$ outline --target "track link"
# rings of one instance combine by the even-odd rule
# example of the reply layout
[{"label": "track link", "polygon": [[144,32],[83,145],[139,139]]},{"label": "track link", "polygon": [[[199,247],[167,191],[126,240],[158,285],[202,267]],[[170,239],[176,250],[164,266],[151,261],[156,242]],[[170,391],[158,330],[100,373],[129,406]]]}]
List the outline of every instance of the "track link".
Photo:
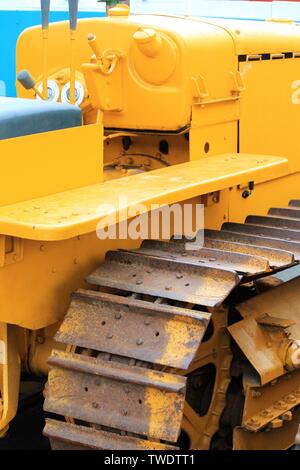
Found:
[{"label": "track link", "polygon": [[[230,305],[230,294],[238,287],[268,276],[297,264],[300,259],[300,201],[291,201],[287,209],[271,208],[268,216],[249,216],[244,224],[225,223],[220,231],[206,229],[203,249],[187,247],[185,241],[173,240],[169,242],[144,241],[140,249],[133,251],[116,251],[107,253],[105,261],[87,280],[96,290],[80,290],[73,294],[70,307],[55,339],[60,342],[70,345],[66,352],[53,351],[49,360],[50,370],[44,410],[67,417],[67,423],[48,419],[44,432],[55,448],[132,449],[171,449],[178,440],[184,411],[187,382],[184,371],[189,370],[202,347],[201,343],[212,317]],[[198,441],[202,443],[206,432],[209,443],[218,423],[216,423],[209,434],[204,430]],[[249,416],[245,429],[257,431],[249,427],[255,418]],[[224,400],[229,382],[227,377],[225,390],[220,387]],[[272,420],[264,419],[263,428],[267,427]],[[222,411],[214,411],[218,421]],[[289,410],[299,403],[292,402]]]}]

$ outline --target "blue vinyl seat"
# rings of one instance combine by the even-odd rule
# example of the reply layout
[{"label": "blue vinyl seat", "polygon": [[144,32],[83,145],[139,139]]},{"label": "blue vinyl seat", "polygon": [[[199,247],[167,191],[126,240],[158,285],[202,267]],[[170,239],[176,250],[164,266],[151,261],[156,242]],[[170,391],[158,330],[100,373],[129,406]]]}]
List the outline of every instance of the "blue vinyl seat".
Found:
[{"label": "blue vinyl seat", "polygon": [[29,99],[12,98],[0,97],[0,140],[57,130],[79,126],[82,124],[82,114],[80,108],[72,105],[57,103],[53,103]]}]

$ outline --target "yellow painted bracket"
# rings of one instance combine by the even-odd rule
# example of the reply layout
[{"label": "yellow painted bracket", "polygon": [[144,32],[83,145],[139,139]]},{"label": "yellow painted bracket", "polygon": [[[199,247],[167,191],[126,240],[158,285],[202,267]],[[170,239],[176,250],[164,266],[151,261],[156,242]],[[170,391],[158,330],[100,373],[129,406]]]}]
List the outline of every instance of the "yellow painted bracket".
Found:
[{"label": "yellow painted bracket", "polygon": [[0,233],[26,239],[50,241],[67,239],[95,231],[99,221],[117,214],[117,218],[119,222],[131,217],[135,210],[139,213],[151,211],[152,204],[167,205],[186,200],[204,194],[220,190],[249,181],[257,182],[263,179],[272,179],[288,174],[288,160],[280,157],[243,154],[225,154],[180,164],[146,173],[139,174],[79,188],[6,206],[0,207]]},{"label": "yellow painted bracket", "polygon": [[[280,350],[286,344],[281,336],[275,331],[287,329],[288,335],[288,341],[298,341],[300,338],[300,326],[299,322],[300,306],[300,277],[296,278],[282,284],[259,295],[249,299],[237,306],[237,309],[244,319],[228,327],[229,332],[258,373],[262,385],[280,377],[287,369]],[[269,334],[265,327],[272,328],[272,335]]]},{"label": "yellow painted bracket", "polygon": [[5,436],[9,423],[15,416],[17,412],[19,394],[21,362],[18,350],[15,332],[15,327],[4,323],[0,323],[0,438]]}]

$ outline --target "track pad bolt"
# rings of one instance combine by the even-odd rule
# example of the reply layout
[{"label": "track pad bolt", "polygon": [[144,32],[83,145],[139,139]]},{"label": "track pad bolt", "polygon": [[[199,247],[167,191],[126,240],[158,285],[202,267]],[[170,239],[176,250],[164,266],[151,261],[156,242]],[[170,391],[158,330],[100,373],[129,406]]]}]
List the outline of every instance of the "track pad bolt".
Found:
[{"label": "track pad bolt", "polygon": [[296,402],[297,401],[295,396],[294,395],[290,395],[286,398],[286,402],[289,404],[295,404]]},{"label": "track pad bolt", "polygon": [[292,419],[292,412],[290,411],[285,412],[282,416],[281,415],[282,420],[287,421],[291,421]]},{"label": "track pad bolt", "polygon": [[283,425],[283,421],[279,418],[277,418],[273,420],[270,424],[271,428],[276,429],[281,428]]}]

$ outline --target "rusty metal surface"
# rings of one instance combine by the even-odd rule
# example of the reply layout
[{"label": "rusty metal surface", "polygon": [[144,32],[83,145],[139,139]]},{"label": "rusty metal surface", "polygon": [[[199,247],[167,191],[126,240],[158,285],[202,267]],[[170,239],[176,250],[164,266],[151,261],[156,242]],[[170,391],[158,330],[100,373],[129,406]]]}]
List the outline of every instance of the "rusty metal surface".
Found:
[{"label": "rusty metal surface", "polygon": [[213,267],[218,269],[233,270],[239,273],[248,274],[256,274],[271,270],[267,259],[251,255],[238,252],[222,250],[216,248],[186,249],[186,241],[168,242],[145,240],[140,249],[135,251],[151,256],[155,256],[161,258],[165,258],[178,261],[182,260],[186,263],[198,265],[202,264],[208,267]]},{"label": "rusty metal surface", "polygon": [[245,399],[242,425],[250,431],[257,431],[268,426],[272,427],[272,421],[279,418],[283,423],[277,422],[283,426],[285,421],[290,421],[294,413],[294,409],[300,402],[300,370],[296,370],[293,375],[287,374],[280,377],[274,382],[270,382],[262,387],[251,384],[251,379],[248,384],[247,378],[244,379]]},{"label": "rusty metal surface", "polygon": [[146,436],[155,439],[161,439],[171,442],[176,442],[179,434],[184,403],[186,378],[138,367],[76,354],[53,351],[49,361],[51,368],[48,378],[48,386],[44,408],[48,411],[80,420]]},{"label": "rusty metal surface", "polygon": [[[201,367],[214,364],[216,370],[216,374],[214,382],[214,388],[210,403],[210,410],[206,415],[199,417],[196,410],[191,405],[189,394],[193,388],[195,394],[202,396],[201,387],[195,382],[188,382],[187,387],[187,394],[184,411],[183,423],[182,428],[188,435],[190,439],[191,449],[204,450],[209,450],[212,439],[219,427],[219,423],[226,403],[226,397],[231,378],[230,373],[231,369],[232,353],[230,346],[231,337],[226,331],[227,319],[227,313],[225,309],[223,310],[218,309],[212,317],[214,328],[214,334],[210,340],[201,344],[195,360],[192,365],[191,372],[201,371]],[[201,379],[201,374],[197,380]]]},{"label": "rusty metal surface", "polygon": [[300,278],[298,277],[282,284],[274,289],[269,290],[261,294],[238,305],[237,308],[241,315],[245,318],[251,317],[255,318],[263,314],[268,313],[273,316],[280,318],[287,318],[294,323],[289,328],[289,332],[294,340],[300,339]]},{"label": "rusty metal surface", "polygon": [[289,207],[300,208],[300,200],[293,199],[295,200],[291,200],[289,203]]},{"label": "rusty metal surface", "polygon": [[258,324],[266,326],[270,326],[277,327],[285,329],[290,327],[294,325],[296,323],[295,322],[289,319],[271,316],[268,314],[261,314],[263,315],[257,317],[256,320]]},{"label": "rusty metal surface", "polygon": [[254,235],[258,237],[265,237],[273,239],[277,239],[285,241],[289,241],[300,242],[300,233],[294,230],[290,230],[278,228],[247,224],[231,223],[226,222],[222,226],[222,230],[232,232],[242,233],[248,235]]},{"label": "rusty metal surface", "polygon": [[231,253],[239,253],[253,255],[254,257],[263,258],[267,260],[270,267],[279,268],[287,266],[294,263],[294,258],[293,254],[282,250],[275,249],[264,247],[257,246],[246,243],[238,242],[233,242],[222,238],[221,232],[212,230],[207,230],[204,242],[204,246],[208,248],[214,248],[227,251]]},{"label": "rusty metal surface", "polygon": [[[271,209],[268,216],[248,216],[245,224],[225,223],[221,230],[205,230],[204,248],[187,251],[185,241],[144,241],[140,249],[133,252],[121,251],[109,252],[103,264],[87,278],[89,283],[114,293],[81,290],[73,294],[70,308],[56,337],[58,341],[74,346],[66,353],[54,351],[49,362],[51,368],[45,407],[48,411],[72,418],[72,423],[48,422],[45,431],[56,449],[166,449],[156,439],[176,443],[181,427],[192,436],[194,448],[209,448],[212,436],[211,431],[216,431],[226,403],[226,392],[230,379],[231,356],[227,343],[208,341],[201,343],[212,314],[178,306],[178,301],[208,307],[212,313],[213,339],[216,335],[218,320],[226,310],[222,303],[239,283],[259,278],[296,264],[300,259],[300,201],[291,201],[287,209]],[[300,371],[287,372],[287,356],[292,340],[300,338],[300,279],[269,290],[235,307],[244,318],[228,327],[227,321],[222,320],[222,339],[229,341],[229,332],[249,362],[243,374],[243,390],[245,397],[242,425],[234,430],[234,448],[288,448],[299,421],[295,408],[300,402]],[[191,406],[188,393],[185,403],[186,380],[184,369],[190,374],[201,364],[215,363],[210,357],[210,347],[223,350],[225,363],[216,361],[217,384],[212,400],[214,410],[207,422],[214,425],[201,428],[202,419]],[[161,365],[177,369],[167,373],[157,371]],[[245,379],[251,364],[254,377],[250,382]],[[268,428],[272,433],[259,432]],[[220,381],[222,372],[226,376]],[[80,426],[73,421],[80,420]]]},{"label": "rusty metal surface", "polygon": [[141,439],[114,432],[110,432],[85,426],[64,422],[58,421],[51,419],[47,419],[43,434],[51,440],[52,449],[57,450],[130,450],[156,450],[160,451],[167,450],[175,450],[176,447],[145,439]]},{"label": "rusty metal surface", "polygon": [[288,348],[291,342],[299,340],[300,336],[300,325],[299,321],[300,313],[300,277],[297,277],[250,299],[236,306],[236,308],[245,319],[236,323],[228,328],[233,337],[247,358],[260,375],[261,382],[264,384],[282,375],[286,370],[288,358]]},{"label": "rusty metal surface", "polygon": [[269,337],[262,327],[258,324],[255,318],[249,316],[249,317],[228,327],[229,332],[252,365],[256,369],[260,376],[262,385],[276,378],[284,373],[284,366],[275,349],[270,341]]},{"label": "rusty metal surface", "polygon": [[295,438],[299,425],[300,411],[298,410],[294,415],[292,421],[285,422],[283,426],[277,429],[274,429],[270,432],[250,432],[242,428],[235,428],[233,436],[233,450],[268,450],[289,449],[295,444]]},{"label": "rusty metal surface", "polygon": [[300,230],[300,220],[290,219],[286,218],[282,218],[274,216],[253,216],[251,215],[246,218],[246,224],[252,224],[267,227],[295,230]]},{"label": "rusty metal surface", "polygon": [[211,314],[183,308],[144,301],[128,297],[123,297],[105,293],[81,290],[72,295],[72,302],[59,331],[56,335],[56,340],[65,344],[75,344],[79,346],[145,361],[177,368],[187,369],[194,357],[210,320]]},{"label": "rusty metal surface", "polygon": [[48,362],[50,366],[55,366],[61,368],[80,372],[102,377],[111,380],[124,382],[131,384],[147,387],[147,386],[169,392],[184,393],[186,380],[182,377],[157,371],[152,371],[139,367],[131,367],[117,362],[113,362],[83,355],[56,350],[53,350]]},{"label": "rusty metal surface", "polygon": [[268,212],[269,215],[296,219],[300,219],[300,210],[291,206],[292,207],[284,208],[270,208]]},{"label": "rusty metal surface", "polygon": [[278,250],[285,251],[292,254],[296,261],[300,260],[300,243],[292,241],[285,241],[277,239],[266,237],[258,236],[253,234],[249,235],[240,232],[233,232],[226,229],[218,232],[213,230],[205,230],[205,237],[210,237],[211,232],[214,239],[217,236],[219,240],[223,240],[245,244],[252,246],[270,248]]},{"label": "rusty metal surface", "polygon": [[92,274],[87,279],[90,284],[99,285],[134,292],[197,304],[214,307],[222,303],[227,296],[240,281],[239,276],[234,272],[214,268],[191,265],[174,260],[160,259],[140,254],[123,252],[109,252],[104,263]]}]

